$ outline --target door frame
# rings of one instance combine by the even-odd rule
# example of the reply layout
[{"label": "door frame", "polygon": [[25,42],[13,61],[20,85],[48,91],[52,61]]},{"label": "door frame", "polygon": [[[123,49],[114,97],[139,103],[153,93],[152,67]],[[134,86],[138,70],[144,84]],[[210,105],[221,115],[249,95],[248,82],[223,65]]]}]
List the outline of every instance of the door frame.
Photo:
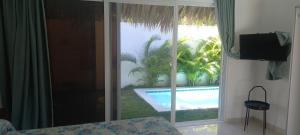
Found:
[{"label": "door frame", "polygon": [[[173,43],[172,48],[172,60],[171,83],[171,123],[174,125],[176,122],[176,69],[177,61],[176,56],[177,51],[178,21],[178,6],[188,6],[211,7],[215,7],[214,0],[157,0],[86,0],[91,1],[104,2],[104,23],[105,21],[104,27],[105,27],[104,31],[105,39],[104,37],[105,45],[105,121],[111,121],[111,114],[112,109],[111,102],[112,98],[111,91],[112,93],[111,86],[111,63],[112,57],[111,53],[110,20],[110,4],[112,3],[123,4],[121,3],[133,4],[154,5],[169,6],[173,7],[174,11],[173,24],[174,22],[173,31],[173,35],[172,39]],[[221,73],[220,81],[219,98],[219,103],[218,120],[223,120],[224,105],[225,91],[226,69],[227,57],[224,52],[222,52]],[[120,109],[120,101],[118,101],[118,109]]]}]

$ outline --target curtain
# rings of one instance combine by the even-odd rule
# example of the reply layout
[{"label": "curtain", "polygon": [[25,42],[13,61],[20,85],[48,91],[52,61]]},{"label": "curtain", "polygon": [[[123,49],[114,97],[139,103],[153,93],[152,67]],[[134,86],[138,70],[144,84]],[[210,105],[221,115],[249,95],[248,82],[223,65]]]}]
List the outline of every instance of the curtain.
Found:
[{"label": "curtain", "polygon": [[[43,0],[2,0],[0,3],[0,14],[1,18],[0,23],[0,37],[1,41],[0,48],[0,59],[1,63],[0,68],[1,77],[0,83],[1,99],[8,101],[9,104],[4,104],[6,108],[10,108],[11,118],[12,122],[17,129],[27,129],[47,127],[50,122],[52,101],[51,103],[51,86],[49,70],[48,48],[45,24],[44,7]],[[11,97],[4,99],[5,95],[9,91]]]},{"label": "curtain", "polygon": [[228,56],[235,58],[239,58],[239,50],[236,48],[234,43],[235,39],[235,0],[215,0],[216,6],[216,13],[218,24],[219,32],[222,44],[223,49]]},{"label": "curtain", "polygon": [[[7,86],[6,77],[7,79],[6,68],[7,64],[5,59],[6,55],[4,49],[5,51],[4,44],[4,33],[3,21],[3,17],[1,13],[0,16],[0,97],[1,101],[0,102],[0,108],[7,105],[7,95],[6,97],[7,91]],[[2,7],[2,3],[0,3],[1,8]]]}]

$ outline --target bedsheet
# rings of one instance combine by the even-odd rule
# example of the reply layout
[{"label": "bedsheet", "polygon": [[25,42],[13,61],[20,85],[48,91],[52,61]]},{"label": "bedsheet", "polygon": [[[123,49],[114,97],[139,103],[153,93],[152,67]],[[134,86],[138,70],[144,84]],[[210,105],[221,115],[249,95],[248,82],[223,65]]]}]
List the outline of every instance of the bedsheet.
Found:
[{"label": "bedsheet", "polygon": [[171,125],[168,121],[163,118],[157,117],[147,117],[145,118],[140,118],[124,120],[115,121],[84,124],[58,127],[39,129],[27,130],[21,131],[9,132],[8,135],[181,135],[175,127]]}]

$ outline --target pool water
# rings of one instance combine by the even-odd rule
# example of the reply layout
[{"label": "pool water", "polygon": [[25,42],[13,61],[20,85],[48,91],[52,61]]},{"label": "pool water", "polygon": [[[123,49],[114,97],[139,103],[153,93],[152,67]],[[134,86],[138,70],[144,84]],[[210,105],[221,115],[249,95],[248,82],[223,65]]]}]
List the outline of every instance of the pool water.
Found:
[{"label": "pool water", "polygon": [[[176,110],[184,110],[199,109],[218,108],[219,100],[219,87],[195,87],[193,88],[177,88],[176,93]],[[154,108],[159,112],[166,111],[170,111],[171,105],[171,90],[169,89],[161,89],[155,88],[153,89],[141,89],[135,90],[137,94],[147,102]]]}]

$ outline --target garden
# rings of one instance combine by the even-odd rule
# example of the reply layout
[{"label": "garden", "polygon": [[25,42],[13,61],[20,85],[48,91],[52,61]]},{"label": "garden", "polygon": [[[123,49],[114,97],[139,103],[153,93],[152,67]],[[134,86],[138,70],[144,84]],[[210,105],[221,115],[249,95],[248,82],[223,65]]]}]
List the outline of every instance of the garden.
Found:
[{"label": "garden", "polygon": [[[171,40],[165,40],[159,45],[153,46],[154,43],[161,40],[160,35],[153,35],[144,45],[142,56],[139,58],[129,53],[122,53],[121,58],[121,62],[128,62],[137,66],[130,70],[127,77],[134,77],[137,81],[123,87],[121,91],[121,115],[122,119],[152,116],[161,116],[170,119],[170,111],[162,112],[157,111],[142,98],[135,93],[134,89],[139,88],[165,88],[171,86],[171,68],[172,58],[171,54],[172,42]],[[210,36],[212,37],[191,42],[189,38],[179,38],[177,42],[177,53],[176,57],[177,61],[177,66],[176,83],[177,87],[187,87],[210,86],[219,86],[219,82],[221,67],[220,68],[221,60],[221,45],[219,38],[215,36]],[[211,108],[205,109],[182,110],[176,111],[176,121],[186,121],[197,120],[214,119],[218,118],[218,108]]]}]

